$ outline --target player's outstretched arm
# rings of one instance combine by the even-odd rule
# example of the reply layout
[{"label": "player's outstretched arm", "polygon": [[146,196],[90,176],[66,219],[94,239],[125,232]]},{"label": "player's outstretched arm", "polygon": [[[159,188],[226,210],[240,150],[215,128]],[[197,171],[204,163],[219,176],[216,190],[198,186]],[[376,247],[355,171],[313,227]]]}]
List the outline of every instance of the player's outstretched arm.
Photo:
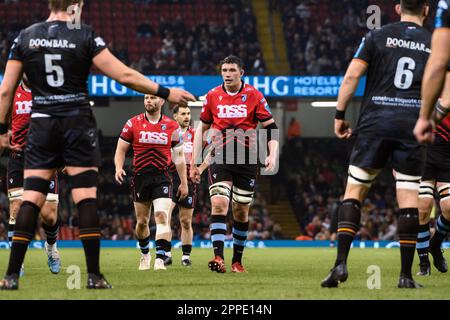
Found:
[{"label": "player's outstretched arm", "polygon": [[433,136],[434,123],[432,116],[436,102],[443,89],[447,67],[450,61],[450,53],[448,49],[450,46],[450,29],[446,28],[439,28],[434,31],[432,39],[432,52],[426,66],[422,83],[422,105],[418,121],[417,122],[414,131],[416,138],[419,143],[432,142],[434,135]]},{"label": "player's outstretched arm", "polygon": [[122,84],[140,93],[156,95],[169,101],[169,102],[178,104],[185,105],[190,101],[195,101],[195,97],[190,93],[184,90],[176,88],[167,89],[150,80],[137,71],[125,65],[110,52],[109,49],[104,49],[99,54],[94,57],[93,62],[96,67],[101,70],[104,74]]},{"label": "player's outstretched arm", "polygon": [[446,75],[447,67],[450,62],[450,29],[444,28],[436,29],[432,38],[432,51],[426,66],[422,83],[422,106],[420,114],[420,118],[430,120],[435,105],[443,89]]},{"label": "player's outstretched arm", "polygon": [[130,144],[123,140],[119,138],[114,158],[115,168],[115,180],[120,184],[122,184],[125,176],[126,176],[126,172],[123,168],[125,161],[127,152],[130,147]]},{"label": "player's outstretched arm", "polygon": [[358,87],[359,82],[361,78],[366,72],[368,68],[368,64],[364,61],[359,59],[353,59],[348,68],[345,75],[339,91],[338,99],[338,103],[336,112],[335,123],[335,134],[338,138],[343,139],[347,139],[351,137],[352,131],[349,124],[345,119],[345,112]]},{"label": "player's outstretched arm", "polygon": [[444,88],[441,97],[436,104],[434,113],[433,118],[436,124],[438,124],[442,122],[447,116],[450,112],[450,71],[447,71],[447,73]]},{"label": "player's outstretched arm", "polygon": [[9,60],[6,66],[4,77],[0,89],[0,148],[9,148],[15,150],[20,150],[20,148],[16,146],[12,146],[10,143],[10,139],[8,134],[9,124],[8,117],[11,111],[14,99],[14,95],[20,81],[22,77],[23,71],[23,65],[21,61],[15,60]]}]

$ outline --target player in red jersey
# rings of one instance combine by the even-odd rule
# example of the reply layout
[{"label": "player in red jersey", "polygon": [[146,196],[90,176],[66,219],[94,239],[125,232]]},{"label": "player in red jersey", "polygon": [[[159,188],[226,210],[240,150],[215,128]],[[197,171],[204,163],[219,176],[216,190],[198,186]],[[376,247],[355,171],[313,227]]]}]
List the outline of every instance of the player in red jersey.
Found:
[{"label": "player in red jersey", "polygon": [[262,93],[250,85],[243,83],[242,78],[244,73],[242,60],[234,56],[230,56],[221,61],[221,73],[224,83],[213,89],[207,94],[200,118],[202,124],[197,127],[194,141],[193,160],[191,166],[190,176],[193,181],[199,181],[200,173],[195,164],[201,153],[202,141],[206,130],[212,128],[214,132],[212,140],[212,162],[209,168],[209,187],[211,200],[212,212],[210,228],[215,258],[208,263],[210,270],[222,273],[226,271],[224,261],[224,241],[227,230],[226,219],[231,194],[232,194],[233,228],[233,249],[232,272],[245,272],[242,262],[242,256],[248,231],[248,215],[254,192],[258,168],[257,159],[257,137],[256,128],[260,122],[263,128],[268,129],[268,155],[264,162],[267,172],[274,172],[277,163],[278,147],[278,142],[272,134],[277,128],[268,105]]},{"label": "player in red jersey", "polygon": [[[190,266],[192,263],[190,257],[192,249],[193,232],[192,225],[192,218],[196,203],[197,191],[197,184],[190,181],[188,183],[188,195],[184,200],[180,201],[175,195],[180,183],[180,178],[176,171],[176,167],[172,161],[170,169],[173,177],[173,193],[172,204],[169,217],[171,220],[172,213],[176,205],[178,205],[179,213],[179,219],[181,227],[182,257],[182,266]],[[184,152],[187,169],[187,174],[189,177],[195,130],[190,126],[191,118],[191,111],[189,107],[176,105],[173,110],[174,118],[178,123],[180,127],[180,140],[182,140],[184,145]],[[165,264],[169,266],[172,262],[170,250],[166,254]],[[200,174],[207,168],[208,164],[204,163],[199,167]]]},{"label": "player in red jersey", "polygon": [[[25,75],[22,82],[18,87],[15,94],[11,119],[11,127],[12,131],[11,144],[13,147],[11,151],[7,169],[7,175],[8,197],[10,202],[10,206],[8,232],[8,239],[11,245],[14,233],[14,229],[18,212],[22,202],[22,198],[24,190],[24,154],[22,150],[25,146],[29,127],[32,104],[32,96],[31,91],[27,85],[27,80]],[[60,219],[57,212],[58,200],[57,182],[56,178],[51,181],[49,190],[46,201],[40,212],[43,221],[42,226],[44,228],[47,238],[45,244],[45,248],[48,258],[48,265],[52,273],[56,274],[60,272],[61,266],[60,257],[57,248],[56,241],[60,224]],[[21,275],[23,275],[23,266],[22,264]]]},{"label": "player in red jersey", "polygon": [[145,95],[144,102],[145,112],[134,117],[127,121],[119,138],[114,160],[116,169],[115,178],[121,185],[126,174],[123,168],[127,151],[132,147],[134,155],[133,161],[134,173],[132,184],[137,223],[136,228],[136,233],[141,251],[139,270],[149,270],[151,259],[149,252],[150,233],[149,224],[152,205],[154,209],[156,226],[156,257],[154,265],[154,270],[165,270],[164,262],[165,254],[169,247],[171,232],[169,214],[172,201],[172,182],[168,168],[172,160],[171,149],[173,152],[174,160],[181,182],[176,195],[180,201],[186,197],[188,192],[186,165],[183,152],[183,145],[179,138],[179,127],[177,122],[162,114],[161,109],[164,104],[164,99],[151,95]]},{"label": "player in red jersey", "polygon": [[[420,270],[416,275],[430,275],[431,271],[428,253],[432,254],[434,267],[444,273],[448,271],[447,263],[442,253],[441,248],[442,242],[450,232],[450,115],[447,114],[450,109],[450,72],[447,72],[446,81],[442,98],[438,103],[436,107],[435,117],[438,121],[434,134],[435,138],[432,144],[428,146],[426,163],[420,186],[419,201],[420,223],[418,236],[417,249],[420,261]],[[436,232],[431,236],[429,223],[431,212],[435,203],[434,199],[435,189],[439,195],[441,214],[436,221]],[[446,115],[443,121],[439,123],[439,118]]]}]

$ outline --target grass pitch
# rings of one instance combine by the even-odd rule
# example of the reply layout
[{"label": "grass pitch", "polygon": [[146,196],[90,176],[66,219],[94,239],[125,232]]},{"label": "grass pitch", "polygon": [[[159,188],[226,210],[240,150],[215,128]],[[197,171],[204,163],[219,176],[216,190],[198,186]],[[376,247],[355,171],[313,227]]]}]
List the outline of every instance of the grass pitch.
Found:
[{"label": "grass pitch", "polygon": [[[180,261],[181,253],[179,249],[173,251],[174,263],[167,271],[138,271],[139,253],[138,249],[103,249],[101,257],[102,271],[115,289],[98,291],[85,289],[86,275],[83,251],[79,249],[60,249],[63,266],[61,273],[57,275],[52,275],[47,267],[45,252],[35,249],[30,249],[27,254],[25,264],[25,275],[20,281],[20,290],[15,292],[0,291],[0,300],[9,299],[148,299],[190,300],[195,299],[229,299],[233,300],[250,299],[254,300],[275,299],[341,299],[345,300],[358,299],[450,299],[450,274],[442,274],[433,268],[431,277],[414,277],[426,288],[418,290],[396,288],[400,265],[399,249],[352,249],[349,261],[349,279],[337,289],[320,288],[320,282],[327,274],[334,261],[335,249],[314,248],[252,249],[246,248],[244,256],[244,264],[248,272],[244,274],[234,274],[230,272],[231,249],[226,249],[227,274],[212,273],[206,266],[213,254],[211,249],[194,249],[192,255],[193,267],[182,267]],[[68,273],[66,268],[71,265],[79,265],[81,269],[81,289],[67,290]],[[369,265],[379,266],[381,273],[381,289],[370,289],[366,286],[371,273],[367,273]],[[0,250],[0,273],[4,274],[9,256],[9,250]],[[414,274],[418,269],[418,258],[415,257]],[[449,252],[444,255],[449,259]]]}]

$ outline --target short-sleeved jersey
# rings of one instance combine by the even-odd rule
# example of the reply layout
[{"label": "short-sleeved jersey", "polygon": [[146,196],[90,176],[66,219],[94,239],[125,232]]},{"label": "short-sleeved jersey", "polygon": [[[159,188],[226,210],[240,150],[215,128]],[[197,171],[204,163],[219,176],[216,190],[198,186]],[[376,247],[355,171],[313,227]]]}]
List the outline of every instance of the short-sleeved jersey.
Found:
[{"label": "short-sleeved jersey", "polygon": [[421,105],[421,88],[423,75],[427,61],[430,55],[431,35],[426,29],[414,23],[408,22],[397,22],[369,32],[363,40],[354,58],[368,64],[367,80],[364,97],[362,103],[362,110],[355,133],[402,140],[415,141],[413,130],[418,117]]},{"label": "short-sleeved jersey", "polygon": [[[191,164],[193,150],[193,146],[195,130],[191,127],[187,127],[189,128],[183,133],[181,128],[180,127],[179,134],[179,138],[183,143],[183,150],[187,167],[187,172],[189,175],[190,162]],[[169,169],[171,173],[175,173],[176,171],[176,167],[174,163],[172,162]]]},{"label": "short-sleeved jersey", "polygon": [[33,113],[42,113],[52,115],[68,116],[88,112],[90,108],[88,97],[87,81],[93,58],[107,46],[101,37],[97,36],[91,27],[82,24],[80,28],[69,29],[69,22],[58,21],[35,23],[21,32],[14,42],[9,56],[9,60],[18,60],[22,62],[33,92]]},{"label": "short-sleeved jersey", "polygon": [[12,138],[11,141],[12,145],[23,147],[26,142],[26,137],[28,133],[29,128],[30,116],[32,109],[32,95],[31,90],[27,89],[21,84],[17,89],[15,95],[13,105],[13,109],[11,119]]},{"label": "short-sleeved jersey", "polygon": [[440,0],[438,4],[438,7],[436,15],[435,24],[435,28],[450,28],[450,0]]},{"label": "short-sleeved jersey", "polygon": [[273,118],[268,104],[262,93],[252,86],[242,82],[240,90],[235,94],[229,94],[223,85],[217,87],[208,92],[200,116],[201,121],[212,126],[218,132],[213,137],[213,141],[215,150],[223,150],[224,157],[227,143],[236,143],[235,147],[239,144],[244,147],[246,152],[257,149],[257,138],[256,129],[259,122],[264,122]]},{"label": "short-sleeved jersey", "polygon": [[119,138],[131,144],[134,155],[133,159],[134,173],[153,173],[156,171],[167,171],[171,162],[171,148],[180,143],[178,130],[179,126],[177,122],[166,116],[162,115],[160,119],[156,124],[149,121],[144,113],[136,116],[126,122],[126,123]]}]

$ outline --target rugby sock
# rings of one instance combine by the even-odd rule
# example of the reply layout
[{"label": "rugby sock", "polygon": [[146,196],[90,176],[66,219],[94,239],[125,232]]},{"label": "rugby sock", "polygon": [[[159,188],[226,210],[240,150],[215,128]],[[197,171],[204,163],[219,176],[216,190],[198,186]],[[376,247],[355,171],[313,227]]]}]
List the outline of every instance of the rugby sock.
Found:
[{"label": "rugby sock", "polygon": [[429,223],[427,223],[423,225],[419,225],[419,230],[417,238],[417,244],[416,246],[419,258],[421,263],[428,262],[429,262],[428,252],[429,250],[429,244],[430,236]]},{"label": "rugby sock", "polygon": [[56,222],[53,226],[50,226],[44,223],[42,223],[42,226],[46,234],[46,241],[49,245],[53,245],[56,242],[59,230],[59,228],[61,221],[61,220],[58,214]]},{"label": "rugby sock", "polygon": [[338,224],[337,233],[338,249],[337,258],[335,263],[335,267],[336,266],[347,261],[348,256],[351,246],[353,240],[359,229],[360,222],[361,216],[361,205],[359,201],[355,199],[345,199],[339,209],[338,216]]},{"label": "rugby sock", "polygon": [[211,229],[211,239],[213,244],[214,252],[215,256],[220,256],[224,260],[224,245],[225,237],[227,230],[226,220],[226,216],[220,215],[212,215],[211,218],[210,231]]},{"label": "rugby sock", "polygon": [[14,234],[12,240],[12,244],[8,269],[6,275],[19,274],[29,243],[33,238],[36,230],[40,209],[38,206],[33,203],[28,201],[24,201],[21,206],[17,216]]},{"label": "rugby sock", "polygon": [[88,273],[92,273],[98,275],[100,274],[99,260],[100,252],[100,240],[101,234],[98,215],[97,212],[97,199],[93,198],[89,199],[85,199],[77,204],[79,219],[80,239],[83,245],[85,254]]},{"label": "rugby sock", "polygon": [[156,258],[159,258],[164,260],[166,253],[165,249],[168,247],[168,241],[164,239],[160,239],[156,240]]},{"label": "rugby sock", "polygon": [[183,255],[182,260],[190,259],[189,258],[189,257],[191,253],[192,249],[192,245],[182,245],[182,253]]},{"label": "rugby sock", "polygon": [[408,278],[412,278],[412,274],[411,271],[414,258],[418,232],[419,226],[419,212],[417,208],[405,208],[399,210],[398,225],[398,232],[400,245],[401,261],[401,271],[402,275]]},{"label": "rugby sock", "polygon": [[12,246],[12,239],[14,234],[15,224],[16,223],[14,220],[14,223],[9,222],[8,227],[8,239],[10,247]]},{"label": "rugby sock", "polygon": [[440,215],[436,222],[436,231],[431,239],[431,244],[433,247],[436,246],[440,247],[443,241],[448,235],[450,232],[450,221],[444,218],[443,215]]},{"label": "rugby sock", "polygon": [[233,254],[232,263],[239,262],[241,262],[246,240],[247,239],[249,222],[242,222],[234,221],[233,230],[232,228],[233,236]]},{"label": "rugby sock", "polygon": [[166,241],[165,256],[170,257],[172,257],[171,251],[172,247],[172,245],[171,241]]},{"label": "rugby sock", "polygon": [[150,234],[149,236],[143,239],[138,239],[140,249],[142,254],[147,254],[149,253],[150,245]]}]

